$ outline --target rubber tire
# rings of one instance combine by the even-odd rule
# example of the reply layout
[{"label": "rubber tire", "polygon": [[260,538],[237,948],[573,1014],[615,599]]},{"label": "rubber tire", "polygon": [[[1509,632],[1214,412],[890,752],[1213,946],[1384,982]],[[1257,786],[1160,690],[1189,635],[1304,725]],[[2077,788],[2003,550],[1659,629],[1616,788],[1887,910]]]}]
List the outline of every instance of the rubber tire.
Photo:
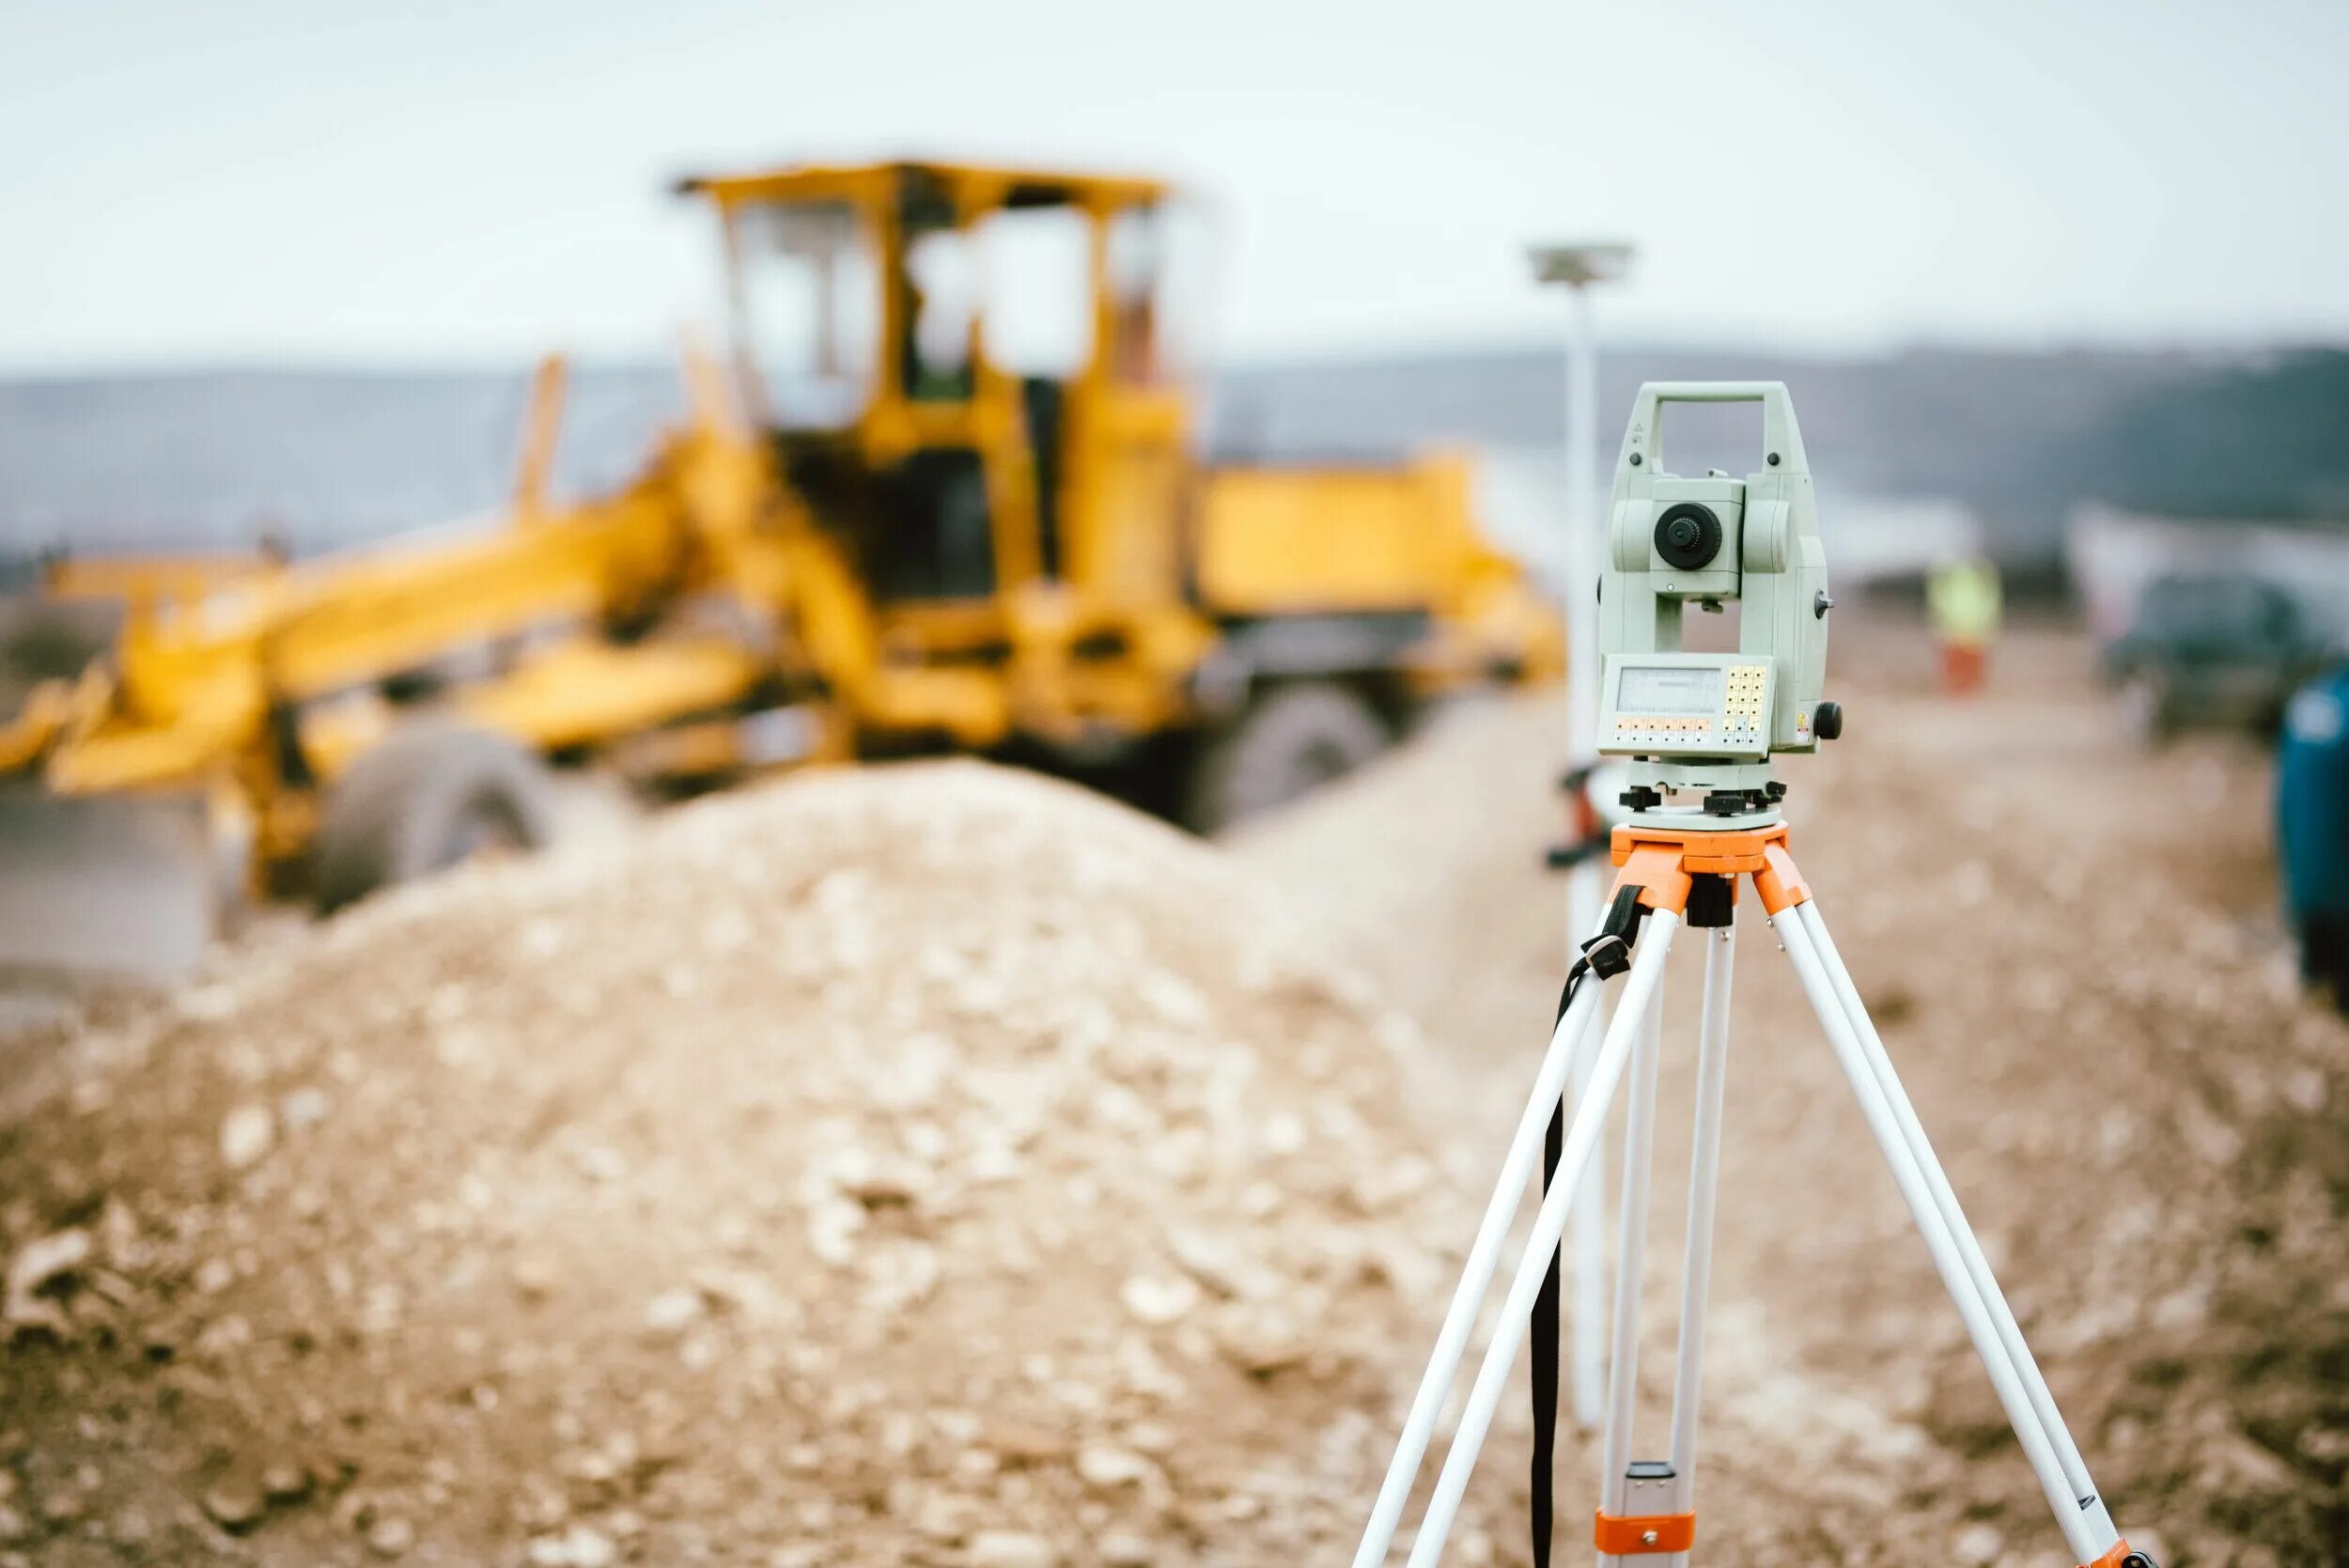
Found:
[{"label": "rubber tire", "polygon": [[432,724],[401,729],[359,757],[329,792],[313,849],[313,899],[319,913],[329,914],[384,888],[409,881],[462,861],[484,831],[516,847],[536,850],[552,838],[552,787],[537,757],[500,734],[457,725]]},{"label": "rubber tire", "polygon": [[1367,701],[1345,686],[1327,681],[1278,685],[1262,693],[1232,726],[1205,745],[1195,770],[1185,815],[1192,829],[1206,834],[1287,803],[1375,758],[1391,745],[1390,728]]},{"label": "rubber tire", "polygon": [[2349,919],[2310,919],[2299,933],[2303,980],[2312,987],[2329,992],[2335,1008],[2349,1016]]}]

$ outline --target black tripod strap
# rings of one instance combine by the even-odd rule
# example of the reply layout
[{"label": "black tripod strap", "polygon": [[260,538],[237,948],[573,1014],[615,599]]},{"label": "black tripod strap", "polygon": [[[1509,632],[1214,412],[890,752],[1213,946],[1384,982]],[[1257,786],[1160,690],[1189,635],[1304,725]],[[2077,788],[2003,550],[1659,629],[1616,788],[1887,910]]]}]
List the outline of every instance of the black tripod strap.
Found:
[{"label": "black tripod strap", "polygon": [[[1532,1309],[1531,1323],[1532,1412],[1533,1423],[1530,1485],[1530,1517],[1533,1568],[1548,1568],[1552,1541],[1554,1455],[1560,1382],[1562,1248],[1552,1252],[1545,1279]],[[1562,1155],[1565,1122],[1563,1099],[1551,1112],[1545,1141],[1543,1188],[1547,1195]]]},{"label": "black tripod strap", "polygon": [[[1560,1375],[1562,1262],[1563,1247],[1553,1250],[1543,1285],[1532,1307],[1530,1328],[1532,1436],[1530,1484],[1530,1517],[1533,1568],[1548,1568],[1552,1541],[1554,1456]],[[1545,1138],[1542,1188],[1548,1194],[1563,1156],[1566,1106],[1563,1097],[1551,1112]],[[1563,1021],[1585,970],[1578,964],[1563,987],[1556,1020]]]}]

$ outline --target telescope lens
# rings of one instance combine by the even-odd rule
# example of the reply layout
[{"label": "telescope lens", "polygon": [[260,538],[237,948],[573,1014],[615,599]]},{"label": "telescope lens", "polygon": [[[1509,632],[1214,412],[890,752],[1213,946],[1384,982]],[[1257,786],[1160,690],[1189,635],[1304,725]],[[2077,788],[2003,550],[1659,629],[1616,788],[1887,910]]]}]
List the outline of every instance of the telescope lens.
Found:
[{"label": "telescope lens", "polygon": [[1718,517],[1709,506],[1687,501],[1669,507],[1657,521],[1654,536],[1656,550],[1670,566],[1682,569],[1694,569],[1705,566],[1719,551],[1724,534]]}]

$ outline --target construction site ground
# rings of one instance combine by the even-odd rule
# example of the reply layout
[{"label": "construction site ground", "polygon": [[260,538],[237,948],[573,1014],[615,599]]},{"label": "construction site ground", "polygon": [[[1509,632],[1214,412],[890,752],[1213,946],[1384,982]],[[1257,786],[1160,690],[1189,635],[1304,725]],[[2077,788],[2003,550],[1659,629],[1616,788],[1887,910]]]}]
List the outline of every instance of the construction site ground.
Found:
[{"label": "construction site ground", "polygon": [[[533,862],[475,866],[303,930],[272,923],[165,999],[114,999],[11,1042],[0,1098],[0,1230],[8,1343],[0,1356],[0,1562],[932,1563],[953,1568],[1323,1562],[1347,1558],[1548,1029],[1565,949],[1563,887],[1540,863],[1559,826],[1560,706],[1548,696],[1455,711],[1387,763],[1212,846],[1066,785],[967,763],[833,772],[675,809]],[[1916,632],[1889,623],[1840,633],[1832,688],[1851,714],[1845,739],[1787,768],[1797,855],[2118,1517],[2170,1568],[2349,1563],[2348,1029],[2299,991],[2274,917],[2266,761],[2249,741],[2130,750],[2091,686],[2086,644],[2060,632],[2010,637],[1984,699],[1940,699]],[[2070,1561],[1782,955],[1744,908],[1700,1490],[1700,1560],[1745,1564]],[[1662,1447],[1699,972],[1693,951],[1672,965],[1640,1452]],[[1453,1561],[1521,1563],[1530,1420],[1512,1393],[1455,1537]],[[1595,1443],[1561,1452],[1561,1550],[1583,1555]]]}]

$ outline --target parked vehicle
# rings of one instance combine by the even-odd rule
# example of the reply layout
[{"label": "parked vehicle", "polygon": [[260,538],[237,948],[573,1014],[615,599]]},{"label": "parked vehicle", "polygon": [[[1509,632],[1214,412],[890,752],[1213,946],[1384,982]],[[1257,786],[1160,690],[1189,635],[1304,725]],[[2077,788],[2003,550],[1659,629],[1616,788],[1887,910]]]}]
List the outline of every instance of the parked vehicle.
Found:
[{"label": "parked vehicle", "polygon": [[2101,655],[2105,676],[2120,692],[2123,720],[2133,734],[2153,744],[2189,728],[2239,728],[2275,734],[2290,694],[2323,665],[2325,646],[2292,595],[2274,583],[2247,574],[2173,574],[2157,577],[2143,590],[2126,632],[2108,644]]}]

